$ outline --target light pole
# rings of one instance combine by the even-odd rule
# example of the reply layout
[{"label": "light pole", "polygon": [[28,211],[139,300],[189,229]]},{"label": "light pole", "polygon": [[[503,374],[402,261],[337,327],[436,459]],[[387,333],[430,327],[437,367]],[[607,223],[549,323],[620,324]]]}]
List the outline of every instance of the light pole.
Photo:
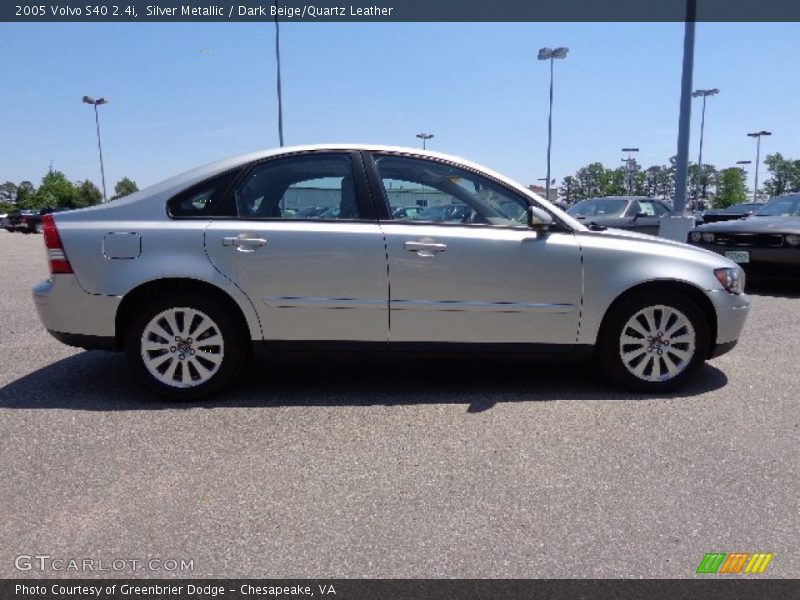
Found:
[{"label": "light pole", "polygon": [[434,137],[434,134],[426,133],[420,133],[416,135],[417,138],[422,139],[423,146],[423,150],[427,149],[426,148],[426,141]]},{"label": "light pole", "polygon": [[283,120],[282,97],[281,72],[280,47],[280,38],[278,17],[277,4],[277,0],[274,0],[273,5],[275,9],[275,47],[276,69],[277,102],[278,104],[278,123],[279,143],[280,147],[284,147]]},{"label": "light pole", "polygon": [[107,202],[106,184],[105,180],[103,156],[102,151],[100,131],[98,111],[97,109],[98,105],[102,105],[108,103],[108,100],[104,98],[95,99],[89,96],[84,96],[82,100],[85,103],[93,105],[95,114],[98,148],[100,161],[103,192],[103,203]]},{"label": "light pole", "polygon": [[554,59],[565,59],[568,53],[568,48],[562,47],[551,49],[546,47],[539,49],[537,57],[538,60],[550,60],[550,66],[549,106],[548,127],[547,165],[546,197],[549,201],[550,182],[551,174],[551,156],[552,134],[552,117],[553,95],[553,85]]},{"label": "light pole", "polygon": [[762,130],[758,132],[748,133],[747,136],[757,138],[757,152],[755,172],[754,192],[753,197],[753,201],[757,203],[758,183],[759,174],[760,152],[760,141],[762,136],[770,136],[771,132]]},{"label": "light pole", "polygon": [[633,184],[632,180],[633,172],[633,167],[635,160],[632,156],[632,153],[639,152],[639,148],[622,148],[620,151],[628,153],[628,157],[621,159],[626,162],[626,166],[628,171],[628,194],[633,196]]},{"label": "light pole", "polygon": [[[717,95],[720,91],[716,88],[711,89],[700,89],[693,92],[691,97],[703,97],[703,102],[702,109],[699,151],[698,164],[698,185],[703,177],[703,162],[702,157],[703,151],[704,131],[704,127],[706,104],[707,97]],[[694,203],[696,208],[698,197],[699,185],[695,186]]]}]

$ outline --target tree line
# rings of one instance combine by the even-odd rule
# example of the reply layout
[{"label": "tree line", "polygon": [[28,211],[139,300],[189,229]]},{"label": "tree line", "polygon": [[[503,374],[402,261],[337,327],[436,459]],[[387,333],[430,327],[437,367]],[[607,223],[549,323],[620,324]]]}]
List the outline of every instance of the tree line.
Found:
[{"label": "tree line", "polygon": [[[18,184],[8,181],[0,185],[0,192],[6,192],[0,199],[0,212],[6,213],[16,208],[37,210],[46,207],[75,209],[101,204],[102,194],[100,189],[88,179],[72,183],[61,171],[51,170],[44,175],[38,188],[29,181],[23,181]],[[137,191],[138,187],[135,181],[123,176],[116,184],[114,188],[114,194],[110,200],[116,200]],[[10,202],[14,198],[16,203]]]},{"label": "tree line", "polygon": [[[668,165],[654,165],[644,169],[634,158],[627,160],[623,166],[613,169],[604,167],[603,163],[597,162],[584,166],[574,174],[564,178],[559,189],[559,197],[569,204],[586,198],[619,195],[649,196],[670,199],[674,197],[675,183],[676,157],[672,156]],[[732,167],[719,170],[710,164],[698,165],[690,162],[688,169],[688,202],[697,200],[721,208],[747,201],[746,172],[742,168]],[[800,191],[800,160],[786,159],[779,152],[764,158],[768,176],[758,194],[767,198],[791,192]]]}]

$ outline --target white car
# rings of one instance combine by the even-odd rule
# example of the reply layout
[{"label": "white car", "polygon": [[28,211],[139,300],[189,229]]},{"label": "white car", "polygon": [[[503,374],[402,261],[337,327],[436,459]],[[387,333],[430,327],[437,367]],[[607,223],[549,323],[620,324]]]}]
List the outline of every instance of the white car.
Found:
[{"label": "white car", "polygon": [[[110,204],[44,216],[44,238],[53,275],[32,292],[43,324],[58,340],[82,347],[125,351],[136,374],[150,390],[173,399],[193,399],[232,383],[256,345],[297,349],[502,352],[596,357],[607,374],[634,389],[657,392],[675,388],[696,372],[705,360],[734,347],[749,310],[741,268],[726,258],[691,246],[626,231],[587,227],[527,189],[498,174],[458,158],[420,150],[375,146],[334,145],[285,148],[226,160],[184,174]],[[397,207],[417,207],[412,216]]]}]

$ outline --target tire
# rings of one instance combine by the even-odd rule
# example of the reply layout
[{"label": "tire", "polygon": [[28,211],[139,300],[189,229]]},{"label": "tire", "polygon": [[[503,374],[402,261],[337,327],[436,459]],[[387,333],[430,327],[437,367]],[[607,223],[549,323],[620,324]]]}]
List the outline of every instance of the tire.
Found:
[{"label": "tire", "polygon": [[246,333],[235,318],[220,303],[196,294],[182,293],[158,298],[133,316],[125,335],[125,351],[132,370],[148,390],[168,400],[184,401],[197,399],[217,391],[230,384],[243,368],[247,356],[246,345]]},{"label": "tire", "polygon": [[711,342],[709,325],[704,315],[688,295],[669,289],[643,291],[624,300],[613,308],[602,328],[598,348],[600,365],[610,377],[631,390],[648,393],[668,392],[677,388],[693,377],[709,355]]}]

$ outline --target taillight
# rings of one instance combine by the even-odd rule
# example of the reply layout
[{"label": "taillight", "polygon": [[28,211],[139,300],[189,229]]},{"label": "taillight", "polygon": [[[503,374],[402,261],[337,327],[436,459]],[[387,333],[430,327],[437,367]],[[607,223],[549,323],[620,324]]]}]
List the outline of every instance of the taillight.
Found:
[{"label": "taillight", "polygon": [[69,274],[74,272],[65,254],[58,230],[53,217],[51,214],[42,216],[43,233],[51,274]]}]

